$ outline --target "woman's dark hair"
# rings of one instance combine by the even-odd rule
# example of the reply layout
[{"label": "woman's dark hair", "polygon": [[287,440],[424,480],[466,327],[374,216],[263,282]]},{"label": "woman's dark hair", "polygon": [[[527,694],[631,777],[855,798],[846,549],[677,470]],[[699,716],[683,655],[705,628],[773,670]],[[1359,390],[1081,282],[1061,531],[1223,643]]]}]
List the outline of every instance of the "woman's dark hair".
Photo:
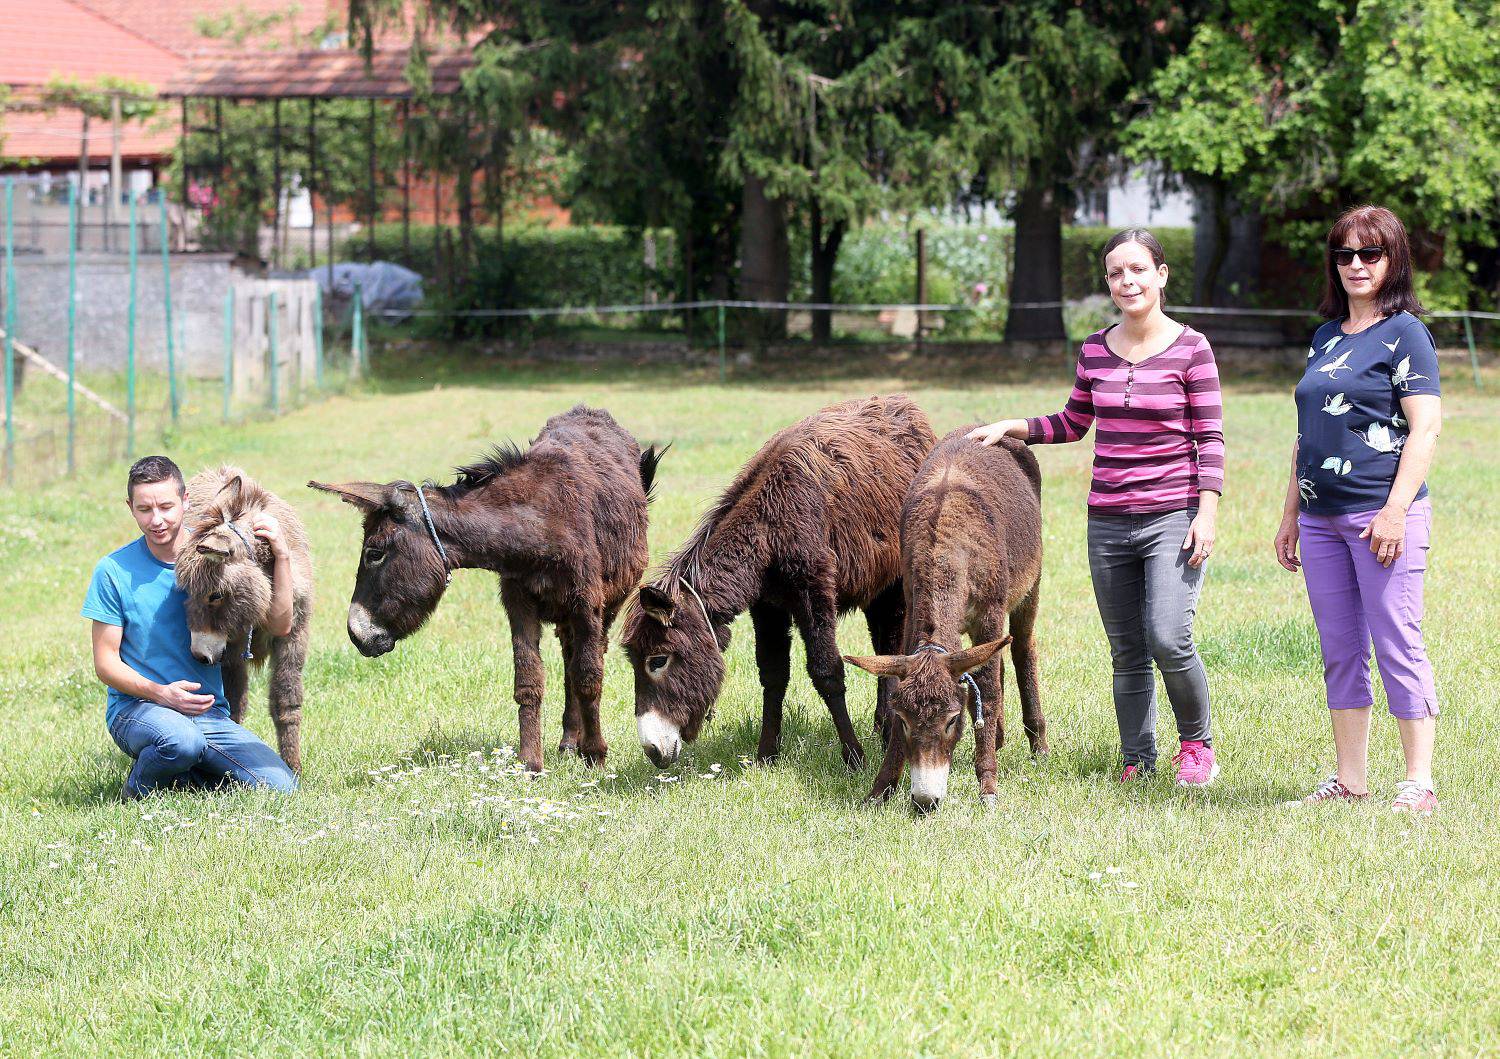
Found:
[{"label": "woman's dark hair", "polygon": [[1143,246],[1151,256],[1155,266],[1159,267],[1165,263],[1164,251],[1159,241],[1149,230],[1142,228],[1127,228],[1115,234],[1104,246],[1099,257],[1102,264],[1117,247],[1129,242],[1136,242]]},{"label": "woman's dark hair", "polygon": [[1349,314],[1349,300],[1333,256],[1335,250],[1346,247],[1357,250],[1360,245],[1377,245],[1383,248],[1389,264],[1384,279],[1375,295],[1377,312],[1386,317],[1404,310],[1417,315],[1425,312],[1413,292],[1411,254],[1406,228],[1393,212],[1383,207],[1364,205],[1349,208],[1342,213],[1329,230],[1325,254],[1325,291],[1318,311],[1325,319],[1345,319]]}]

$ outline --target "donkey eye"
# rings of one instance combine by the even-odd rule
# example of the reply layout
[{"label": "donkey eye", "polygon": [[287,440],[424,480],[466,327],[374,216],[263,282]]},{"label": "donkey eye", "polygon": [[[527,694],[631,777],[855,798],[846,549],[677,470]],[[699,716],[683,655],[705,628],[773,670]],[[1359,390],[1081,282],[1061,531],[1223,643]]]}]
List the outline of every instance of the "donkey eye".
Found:
[{"label": "donkey eye", "polygon": [[365,550],[364,557],[366,566],[370,568],[378,567],[386,560],[386,552],[381,549],[372,547]]},{"label": "donkey eye", "polygon": [[218,604],[223,598],[223,592],[213,592],[208,595],[207,602],[211,604]]},{"label": "donkey eye", "polygon": [[658,654],[647,657],[645,665],[648,673],[653,676],[658,675],[665,670],[670,661],[670,656],[666,654]]},{"label": "donkey eye", "polygon": [[950,734],[956,731],[961,721],[962,712],[956,712],[949,717],[945,724],[945,730]]}]

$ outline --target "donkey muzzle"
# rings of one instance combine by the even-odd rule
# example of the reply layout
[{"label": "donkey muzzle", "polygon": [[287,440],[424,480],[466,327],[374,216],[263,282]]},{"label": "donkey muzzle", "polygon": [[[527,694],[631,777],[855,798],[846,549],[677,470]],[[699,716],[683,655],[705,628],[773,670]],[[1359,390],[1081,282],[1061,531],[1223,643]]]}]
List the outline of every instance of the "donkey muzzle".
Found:
[{"label": "donkey muzzle", "polygon": [[204,632],[190,632],[190,652],[195,660],[206,665],[215,665],[221,663],[227,644],[226,638],[216,634]]},{"label": "donkey muzzle", "polygon": [[347,627],[349,637],[354,646],[366,657],[377,657],[389,652],[395,647],[395,638],[386,630],[374,622],[368,611],[363,605],[355,603],[349,607]]},{"label": "donkey muzzle", "polygon": [[925,815],[936,810],[946,793],[950,771],[950,766],[913,766],[911,770],[911,798],[914,810],[919,814]]},{"label": "donkey muzzle", "polygon": [[680,755],[682,744],[681,734],[677,726],[657,712],[648,712],[637,716],[638,733],[642,749],[650,761],[658,767],[663,767],[676,761]]}]

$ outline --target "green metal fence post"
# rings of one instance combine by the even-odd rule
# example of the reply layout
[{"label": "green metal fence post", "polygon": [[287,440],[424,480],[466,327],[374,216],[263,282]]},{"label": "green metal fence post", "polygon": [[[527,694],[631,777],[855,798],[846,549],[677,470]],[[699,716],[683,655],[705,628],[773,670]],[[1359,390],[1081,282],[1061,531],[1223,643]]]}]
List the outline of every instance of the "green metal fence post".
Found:
[{"label": "green metal fence post", "polygon": [[1477,354],[1477,350],[1472,325],[1471,317],[1465,311],[1464,318],[1464,323],[1473,376],[1476,389],[1482,389],[1481,374]]},{"label": "green metal fence post", "polygon": [[5,181],[4,278],[5,303],[4,324],[5,335],[4,350],[5,430],[4,475],[6,483],[12,482],[14,477],[14,453],[15,439],[14,416],[14,335],[16,324],[16,288],[14,270],[14,178],[8,176]]},{"label": "green metal fence post", "polygon": [[234,292],[232,288],[226,292],[224,314],[224,352],[223,375],[222,418],[225,423],[230,421],[232,393],[234,381]]},{"label": "green metal fence post", "polygon": [[362,376],[365,365],[365,334],[361,284],[357,283],[354,286],[354,294],[351,325],[351,375],[355,378]]},{"label": "green metal fence post", "polygon": [[323,385],[324,355],[323,307],[320,287],[315,286],[313,309],[314,316],[315,380],[316,387],[321,390]]},{"label": "green metal fence post", "polygon": [[270,403],[272,412],[279,415],[280,407],[279,327],[277,297],[273,290],[268,296],[267,304],[270,359]]},{"label": "green metal fence post", "polygon": [[127,326],[127,353],[126,376],[127,421],[126,457],[133,456],[135,443],[136,383],[136,348],[135,335],[137,276],[137,255],[136,196],[133,192],[129,195],[128,226],[129,236]]},{"label": "green metal fence post", "polygon": [[68,378],[67,405],[68,422],[67,469],[70,476],[76,472],[76,306],[77,302],[76,281],[76,239],[78,203],[77,190],[73,184],[68,184],[68,248],[67,365]]},{"label": "green metal fence post", "polygon": [[727,369],[725,343],[726,330],[725,325],[725,307],[721,302],[717,308],[717,336],[720,382],[725,382],[727,378]]},{"label": "green metal fence post", "polygon": [[160,207],[160,235],[164,290],[167,363],[171,420],[174,425],[179,421],[179,400],[173,328],[171,277],[169,254],[169,230],[166,196],[163,189],[158,195]]}]

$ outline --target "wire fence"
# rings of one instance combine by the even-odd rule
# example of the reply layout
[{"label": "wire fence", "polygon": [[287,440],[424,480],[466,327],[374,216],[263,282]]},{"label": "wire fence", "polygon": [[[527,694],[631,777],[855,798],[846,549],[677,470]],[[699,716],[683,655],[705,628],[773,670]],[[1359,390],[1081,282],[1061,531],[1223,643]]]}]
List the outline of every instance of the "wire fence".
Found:
[{"label": "wire fence", "polygon": [[[3,270],[0,274],[0,343],[4,364],[4,427],[3,482],[7,486],[41,482],[101,460],[132,456],[188,423],[233,421],[255,414],[279,415],[362,373],[368,360],[362,293],[356,287],[348,327],[328,328],[322,291],[309,279],[256,279],[235,275],[226,259],[169,254],[171,222],[164,198],[132,193],[124,208],[128,233],[118,253],[81,252],[76,234],[79,201],[71,186],[63,185],[67,234],[58,252],[17,237],[27,229],[38,181],[7,176],[3,184]],[[154,229],[152,241],[139,234]]]},{"label": "wire fence", "polygon": [[[120,206],[123,228],[93,248],[79,234],[82,206],[75,185],[52,176],[4,178],[0,337],[4,360],[4,484],[44,481],[102,459],[133,455],[184,425],[281,414],[367,371],[371,347],[402,338],[475,338],[605,357],[656,348],[716,357],[721,379],[748,353],[826,359],[854,347],[895,345],[919,355],[964,347],[1001,360],[1020,348],[1005,341],[1006,326],[1016,313],[1047,324],[1036,332],[1056,335],[1060,327],[1073,344],[1118,316],[1107,295],[1055,302],[849,303],[723,299],[525,307],[459,307],[430,301],[413,309],[368,309],[358,286],[347,300],[305,277],[257,279],[234,271],[227,255],[173,254],[175,221],[165,197],[151,190],[134,190]],[[1170,312],[1206,332],[1216,347],[1264,352],[1268,360],[1304,345],[1319,318],[1301,309],[1172,306]],[[1500,340],[1500,312],[1454,311],[1427,315],[1440,346],[1466,350],[1476,386],[1482,386],[1479,352]]]},{"label": "wire fence", "polygon": [[[652,340],[717,351],[721,374],[727,374],[730,352],[753,348],[779,347],[789,349],[890,343],[937,351],[950,344],[991,344],[999,353],[1005,349],[1003,326],[1007,311],[1059,313],[1070,345],[1116,319],[1111,300],[1103,296],[1071,301],[1025,302],[980,306],[958,303],[836,303],[723,299],[675,302],[667,301],[601,305],[454,309],[432,307],[374,312],[388,334],[441,331],[492,335],[525,343],[550,338],[563,345],[610,345]],[[1322,319],[1308,309],[1169,306],[1171,314],[1197,326],[1218,346],[1264,351],[1268,355],[1302,346]],[[1480,348],[1493,348],[1500,335],[1500,312],[1435,311],[1423,315],[1440,347],[1466,350],[1476,386],[1481,386]]]}]

